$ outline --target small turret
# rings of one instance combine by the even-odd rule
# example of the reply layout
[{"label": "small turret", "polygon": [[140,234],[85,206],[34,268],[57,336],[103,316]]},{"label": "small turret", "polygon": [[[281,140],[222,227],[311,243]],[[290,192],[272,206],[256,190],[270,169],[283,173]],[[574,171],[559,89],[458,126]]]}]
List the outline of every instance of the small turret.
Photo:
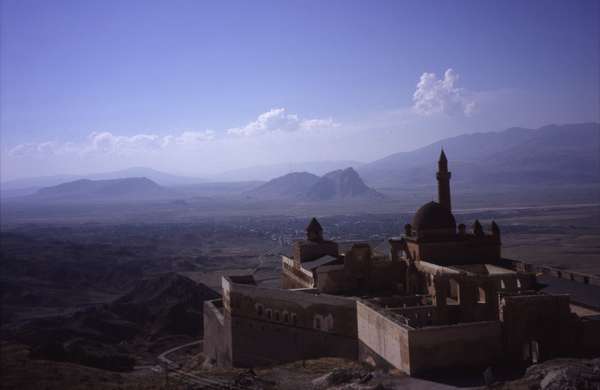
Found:
[{"label": "small turret", "polygon": [[306,229],[307,236],[307,240],[316,242],[323,241],[323,229],[319,222],[318,222],[316,218],[313,217],[310,222]]},{"label": "small turret", "polygon": [[500,229],[498,225],[497,225],[495,221],[492,221],[491,225],[492,235],[499,238],[500,236]]},{"label": "small turret", "polygon": [[475,236],[480,237],[484,236],[484,234],[482,226],[478,219],[476,220],[473,226],[473,231]]},{"label": "small turret", "polygon": [[410,224],[406,224],[404,227],[404,231],[406,236],[412,236],[412,225]]},{"label": "small turret", "polygon": [[462,223],[458,225],[458,233],[460,236],[464,236],[466,233],[466,228],[465,224]]}]

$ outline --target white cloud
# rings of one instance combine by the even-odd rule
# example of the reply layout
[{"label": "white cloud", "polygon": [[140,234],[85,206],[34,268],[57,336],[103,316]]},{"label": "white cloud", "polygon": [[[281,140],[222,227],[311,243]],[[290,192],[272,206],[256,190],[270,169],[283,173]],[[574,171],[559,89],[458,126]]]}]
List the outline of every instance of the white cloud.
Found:
[{"label": "white cloud", "polygon": [[333,119],[301,119],[297,114],[288,114],[284,108],[276,108],[259,115],[256,120],[241,128],[233,128],[226,130],[221,137],[213,130],[198,131],[188,130],[175,134],[162,135],[141,133],[129,136],[115,134],[105,131],[90,133],[82,142],[61,142],[51,141],[39,143],[26,143],[17,145],[9,150],[8,156],[16,158],[21,157],[47,157],[51,155],[60,155],[73,154],[81,156],[100,155],[129,156],[152,153],[167,150],[175,151],[180,150],[197,151],[209,143],[219,140],[226,142],[250,136],[266,134],[284,134],[303,130],[307,132],[331,128],[339,126]]},{"label": "white cloud", "polygon": [[26,143],[17,145],[9,150],[9,156],[14,157],[43,156],[66,154],[88,155],[93,154],[113,154],[124,155],[164,150],[173,147],[194,147],[215,139],[215,133],[211,130],[204,131],[185,131],[178,135],[171,135],[161,136],[154,134],[138,134],[130,136],[115,135],[110,132],[91,132],[84,141],[79,143],[71,142],[62,143],[53,141],[38,143]]},{"label": "white cloud", "polygon": [[326,119],[300,119],[298,115],[286,113],[285,108],[275,108],[264,113],[260,114],[256,120],[251,122],[244,127],[232,128],[227,130],[228,134],[240,136],[252,136],[264,134],[272,132],[292,132],[302,130],[316,130],[330,128],[340,126],[330,118]]},{"label": "white cloud", "polygon": [[439,113],[443,113],[449,115],[461,115],[470,116],[476,108],[476,102],[473,97],[464,89],[456,86],[460,75],[450,68],[445,71],[443,79],[438,79],[436,74],[426,72],[422,74],[414,92],[413,97],[414,104],[413,108],[418,114],[426,116]]}]

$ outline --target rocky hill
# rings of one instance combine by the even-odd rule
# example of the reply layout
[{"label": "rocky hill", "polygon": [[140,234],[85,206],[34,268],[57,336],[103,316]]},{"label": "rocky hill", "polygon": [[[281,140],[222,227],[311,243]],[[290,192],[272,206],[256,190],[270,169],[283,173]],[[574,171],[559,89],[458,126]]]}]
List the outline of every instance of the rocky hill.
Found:
[{"label": "rocky hill", "polygon": [[381,197],[381,195],[371,188],[366,185],[358,174],[353,168],[349,168],[332,171],[320,177],[306,172],[297,172],[288,174],[274,179],[247,193],[247,196],[260,199],[289,199],[309,201],[317,201],[351,199],[355,199],[360,198],[364,199]]},{"label": "rocky hill", "polygon": [[192,336],[198,336],[203,328],[197,325],[202,323],[202,309],[204,300],[216,299],[219,295],[209,288],[192,280],[175,273],[168,273],[155,277],[145,278],[139,281],[135,287],[127,294],[113,302],[109,309],[121,317],[144,327],[149,334],[154,335],[166,333],[177,334],[186,334]]},{"label": "rocky hill", "polygon": [[2,340],[10,340],[30,347],[33,358],[69,362],[114,371],[126,371],[131,369],[135,363],[134,355],[139,354],[140,346],[167,337],[184,336],[189,339],[202,336],[203,301],[218,297],[217,293],[205,286],[175,273],[167,273],[151,277],[141,279],[130,292],[108,304],[91,306],[77,311],[71,314],[41,318],[19,323],[13,323],[3,327],[0,335]]},{"label": "rocky hill", "polygon": [[309,188],[305,196],[306,199],[315,201],[337,199],[362,198],[377,198],[382,196],[379,193],[365,185],[365,184],[356,171],[352,168],[347,168],[330,172],[321,177],[314,185]]},{"label": "rocky hill", "polygon": [[319,176],[306,172],[293,172],[273,179],[253,190],[246,192],[248,196],[264,199],[287,198],[300,198],[313,186],[320,180]]}]

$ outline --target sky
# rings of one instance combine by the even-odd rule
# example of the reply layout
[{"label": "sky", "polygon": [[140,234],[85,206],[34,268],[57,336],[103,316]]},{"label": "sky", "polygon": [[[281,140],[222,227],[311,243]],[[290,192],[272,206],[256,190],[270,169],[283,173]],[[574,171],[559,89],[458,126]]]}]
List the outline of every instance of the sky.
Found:
[{"label": "sky", "polygon": [[237,168],[288,162],[331,160],[371,161],[393,153],[415,149],[441,139],[471,132],[498,131],[512,126],[539,127],[547,124],[600,121],[600,1],[292,1],[93,1],[0,0],[0,178],[4,181],[21,177],[101,172],[141,165],[179,174],[202,177]]}]

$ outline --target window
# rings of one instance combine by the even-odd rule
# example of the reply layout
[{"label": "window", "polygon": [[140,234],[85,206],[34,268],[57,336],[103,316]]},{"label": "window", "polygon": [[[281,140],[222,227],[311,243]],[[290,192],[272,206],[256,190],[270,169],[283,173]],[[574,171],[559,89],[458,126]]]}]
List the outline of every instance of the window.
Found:
[{"label": "window", "polygon": [[289,314],[286,312],[284,312],[283,315],[283,321],[286,323],[290,322],[289,321]]},{"label": "window", "polygon": [[293,325],[297,325],[297,315],[294,313],[292,313],[291,317],[292,323]]},{"label": "window", "polygon": [[506,285],[504,280],[503,279],[499,282],[501,282],[500,285],[501,289],[506,289]]},{"label": "window", "polygon": [[315,329],[316,329],[320,330],[321,328],[321,321],[319,317],[315,317],[314,321],[314,325]]},{"label": "window", "polygon": [[460,284],[455,280],[450,278],[449,283],[449,298],[450,298],[456,301],[456,303],[460,304]]},{"label": "window", "polygon": [[256,311],[258,316],[262,316],[263,314],[263,306],[261,305],[257,305],[256,307]]},{"label": "window", "polygon": [[267,319],[271,320],[272,318],[272,311],[271,309],[267,309],[266,312]]},{"label": "window", "polygon": [[480,287],[478,289],[478,303],[486,303],[486,292],[484,288]]},{"label": "window", "polygon": [[275,319],[276,321],[280,321],[280,315],[279,311],[275,311]]},{"label": "window", "polygon": [[427,280],[428,286],[432,286],[434,277],[433,276],[432,274],[429,274]]},{"label": "window", "polygon": [[520,289],[522,286],[521,281],[518,277],[517,279],[517,287]]}]

